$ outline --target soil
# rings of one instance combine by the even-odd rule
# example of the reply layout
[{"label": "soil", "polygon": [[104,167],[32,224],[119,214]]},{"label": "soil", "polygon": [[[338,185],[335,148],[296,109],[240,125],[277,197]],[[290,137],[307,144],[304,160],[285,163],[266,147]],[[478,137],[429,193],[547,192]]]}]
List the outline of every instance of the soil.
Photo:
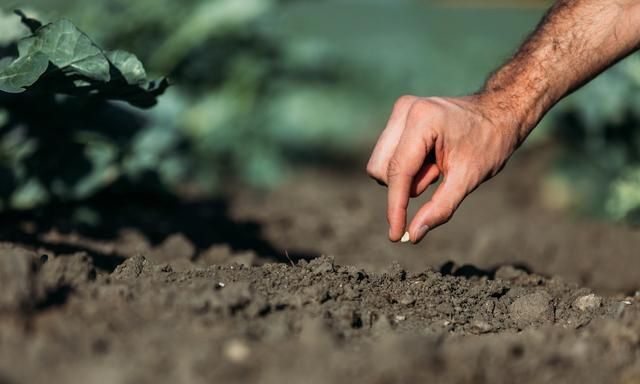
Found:
[{"label": "soil", "polygon": [[385,192],[358,172],[312,169],[273,192],[260,195],[236,189],[231,201],[155,200],[108,195],[85,206],[62,205],[38,212],[4,215],[0,226],[0,383],[172,383],[249,382],[272,383],[430,382],[447,383],[640,383],[640,298],[638,281],[640,230],[580,219],[546,210],[536,196],[544,160],[524,152],[496,179],[473,194],[450,223],[431,233],[420,246],[387,243],[384,215]]}]

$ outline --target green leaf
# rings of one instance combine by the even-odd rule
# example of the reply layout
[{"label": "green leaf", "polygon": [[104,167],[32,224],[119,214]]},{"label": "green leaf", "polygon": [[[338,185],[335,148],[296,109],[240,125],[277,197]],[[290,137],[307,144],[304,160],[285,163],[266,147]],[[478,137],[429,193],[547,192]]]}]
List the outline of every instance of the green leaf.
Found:
[{"label": "green leaf", "polygon": [[157,97],[163,93],[169,85],[166,79],[155,82],[147,80],[146,72],[143,65],[133,54],[120,50],[105,52],[67,19],[44,25],[34,19],[25,19],[24,14],[18,13],[31,29],[34,34],[17,42],[19,57],[15,62],[10,59],[0,59],[0,92],[17,93],[30,89],[37,89],[41,92],[63,94],[80,97],[87,97],[127,101],[130,105],[146,108],[156,105]]},{"label": "green leaf", "polygon": [[13,61],[9,58],[0,60],[0,90],[9,93],[19,93],[25,91],[25,89],[35,83],[47,70],[49,62],[47,56],[39,52],[33,53],[35,54],[20,57]]},{"label": "green leaf", "polygon": [[147,77],[144,67],[140,60],[134,55],[128,52],[120,50],[116,50],[107,53],[107,56],[110,62],[120,73],[124,78],[128,84],[133,85],[141,84],[145,82]]},{"label": "green leaf", "polygon": [[68,74],[84,76],[92,80],[105,82],[110,80],[110,66],[108,60],[100,48],[92,42],[90,38],[82,32],[68,20],[62,20],[40,27],[33,36],[21,40],[18,44],[18,49],[20,56],[28,56],[40,52],[45,54],[54,65]]},{"label": "green leaf", "polygon": [[1,59],[0,60],[0,71],[4,71],[14,60],[13,58],[9,57],[5,57]]}]

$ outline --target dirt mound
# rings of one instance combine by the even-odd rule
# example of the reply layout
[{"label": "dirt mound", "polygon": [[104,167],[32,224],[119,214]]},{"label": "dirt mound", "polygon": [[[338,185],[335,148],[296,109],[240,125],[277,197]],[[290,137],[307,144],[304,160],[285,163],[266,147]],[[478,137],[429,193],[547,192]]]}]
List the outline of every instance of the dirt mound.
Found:
[{"label": "dirt mound", "polygon": [[2,314],[0,318],[0,383],[38,382],[65,383],[110,382],[292,382],[323,383],[419,381],[456,382],[546,382],[551,381],[595,383],[640,379],[640,313],[637,300],[598,296],[586,289],[555,279],[547,279],[513,267],[500,268],[493,276],[463,275],[463,271],[409,273],[396,263],[380,274],[334,263],[334,258],[322,257],[294,265],[276,264],[248,267],[242,264],[208,265],[185,261],[185,253],[161,257],[159,263],[143,256],[130,257],[110,274],[95,274],[89,259],[80,255],[39,258],[34,253],[14,247],[0,249],[0,273],[3,278]]},{"label": "dirt mound", "polygon": [[240,190],[232,200],[208,201],[177,200],[139,201],[109,196],[90,204],[101,223],[96,226],[74,223],[70,218],[76,207],[63,205],[41,212],[4,215],[0,223],[0,297],[0,383],[200,383],[223,382],[299,383],[406,382],[465,383],[640,383],[640,297],[638,291],[640,230],[571,218],[544,210],[535,199],[537,156],[524,155],[509,165],[505,173],[470,196],[451,222],[430,234],[420,246],[390,244],[386,238],[385,189],[375,188],[365,176],[312,170],[272,193],[256,195]]},{"label": "dirt mound", "polygon": [[[237,195],[231,209],[234,219],[262,223],[264,238],[279,250],[309,249],[311,253],[335,255],[338,263],[382,271],[392,260],[400,260],[408,270],[417,272],[428,268],[447,269],[452,261],[456,265],[467,265],[490,274],[502,265],[516,265],[545,276],[557,276],[603,293],[634,292],[640,289],[639,269],[640,228],[600,222],[547,210],[540,198],[545,152],[538,148],[530,152],[520,152],[499,176],[483,185],[466,199],[449,223],[429,233],[419,246],[391,244],[387,239],[388,227],[386,216],[387,190],[378,186],[362,172],[343,175],[320,170],[311,170],[270,194],[257,196],[246,191]],[[414,212],[426,198],[413,199],[410,208]]]}]

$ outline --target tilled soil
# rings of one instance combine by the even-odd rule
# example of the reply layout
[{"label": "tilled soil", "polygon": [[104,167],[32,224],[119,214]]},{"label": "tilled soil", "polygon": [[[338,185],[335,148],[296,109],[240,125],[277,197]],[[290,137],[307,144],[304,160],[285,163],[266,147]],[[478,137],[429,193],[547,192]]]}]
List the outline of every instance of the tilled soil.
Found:
[{"label": "tilled soil", "polygon": [[494,277],[456,277],[435,272],[409,273],[394,263],[383,273],[373,273],[353,267],[337,265],[329,256],[294,265],[272,264],[250,268],[238,263],[205,266],[179,259],[157,264],[142,256],[131,257],[109,274],[96,275],[90,258],[80,255],[41,258],[23,249],[6,246],[2,249],[3,292],[1,297],[0,368],[2,383],[132,382],[339,382],[412,382],[427,380],[438,382],[574,382],[591,383],[640,381],[640,299],[602,297],[557,279],[546,279],[509,266],[498,269]]},{"label": "tilled soil", "polygon": [[[263,236],[278,249],[313,250],[322,254],[334,255],[340,263],[380,270],[396,259],[410,271],[420,271],[427,268],[455,269],[464,266],[476,268],[481,273],[489,273],[503,265],[518,265],[545,276],[557,276],[604,293],[633,293],[640,288],[640,229],[600,222],[548,210],[540,192],[544,187],[544,170],[552,151],[538,149],[518,154],[500,175],[482,186],[465,200],[450,222],[430,233],[419,246],[392,244],[387,240],[386,190],[359,173],[342,176],[316,171],[309,172],[267,196],[243,193],[232,207],[233,215],[239,220],[253,220],[264,224]],[[409,207],[415,211],[421,198]]]},{"label": "tilled soil", "polygon": [[218,382],[303,383],[402,382],[469,383],[640,383],[640,295],[636,294],[640,259],[635,257],[639,235],[634,229],[572,219],[544,211],[531,191],[536,172],[524,156],[504,177],[477,191],[450,224],[434,232],[419,246],[389,244],[385,238],[384,190],[375,188],[365,178],[314,171],[263,197],[239,192],[231,206],[209,212],[206,204],[178,205],[163,214],[133,209],[98,211],[118,218],[118,225],[97,231],[36,217],[11,218],[14,228],[0,230],[0,248],[0,383],[203,383]]}]

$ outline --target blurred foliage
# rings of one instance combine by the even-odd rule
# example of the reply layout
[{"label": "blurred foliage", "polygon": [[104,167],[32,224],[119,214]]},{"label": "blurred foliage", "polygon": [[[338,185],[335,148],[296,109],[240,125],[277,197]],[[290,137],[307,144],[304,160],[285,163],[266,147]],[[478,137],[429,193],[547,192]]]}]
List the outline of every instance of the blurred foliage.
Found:
[{"label": "blurred foliage", "polygon": [[562,205],[601,217],[621,220],[638,221],[640,205],[640,55],[634,54],[604,73],[575,94],[569,97],[553,115],[553,124],[552,138],[559,140],[561,151],[548,179],[549,183],[553,185],[552,192],[559,197],[564,196]]},{"label": "blurred foliage", "polygon": [[[67,0],[0,0],[0,7],[7,11],[19,6],[47,21],[69,18],[101,46],[134,52],[154,77],[168,74],[174,84],[151,110],[141,111],[121,103],[106,103],[75,97],[54,97],[57,108],[32,112],[27,100],[18,98],[12,106],[0,98],[0,198],[16,207],[30,207],[42,201],[84,198],[106,187],[135,187],[135,191],[177,191],[216,192],[234,180],[259,188],[275,186],[295,165],[312,161],[326,164],[356,151],[365,151],[378,134],[394,99],[403,93],[461,95],[479,87],[488,73],[504,61],[539,19],[542,9],[503,9],[490,2],[439,2],[457,5],[452,8],[431,7],[425,1],[399,0],[183,0],[95,0],[89,6]],[[640,141],[637,126],[640,121],[640,59],[633,55],[563,102],[534,134],[559,141],[561,152],[545,183],[558,204],[607,218],[633,219],[640,206]],[[0,47],[5,47],[27,32],[16,17],[0,12]],[[515,7],[538,5],[534,2],[514,2]],[[21,124],[16,124],[15,109],[21,107]],[[42,139],[33,140],[34,128],[43,133]],[[82,110],[82,116],[69,117]]]},{"label": "blurred foliage", "polygon": [[38,21],[21,14],[22,24],[9,24],[16,33],[8,32],[13,40],[7,40],[0,53],[0,185],[0,207],[27,208],[55,199],[82,199],[118,179],[119,170],[116,164],[128,145],[128,136],[135,132],[136,118],[106,103],[106,99],[126,101],[132,105],[148,107],[156,103],[156,97],[166,89],[166,81],[148,84],[142,63],[133,55],[124,51],[104,51],[66,19],[43,25]]},{"label": "blurred foliage", "polygon": [[[30,35],[21,38],[14,44],[9,43],[0,59],[0,91],[7,93],[19,93],[28,92],[33,95],[50,94],[60,94],[114,100],[121,100],[140,107],[150,107],[156,104],[156,98],[166,90],[168,83],[165,79],[157,83],[148,81],[143,64],[132,54],[125,51],[105,51],[98,46],[84,33],[69,21],[64,19],[43,25],[40,21],[28,17],[19,10],[15,14],[21,17],[22,24],[30,30]],[[33,104],[37,104],[40,100],[34,98]],[[13,56],[10,51],[16,51]]]},{"label": "blurred foliage", "polygon": [[[64,17],[77,21],[98,42],[109,47],[125,48],[140,55],[154,73],[169,73],[174,84],[152,111],[139,111],[122,104],[104,103],[94,98],[51,96],[47,108],[25,96],[0,94],[1,199],[14,208],[29,208],[45,202],[86,198],[106,187],[133,187],[137,190],[174,192],[184,190],[208,193],[218,190],[232,180],[239,180],[255,187],[269,187],[279,182],[292,164],[345,153],[369,119],[366,113],[354,115],[353,110],[366,111],[360,101],[366,96],[367,87],[345,89],[347,70],[321,50],[292,48],[262,32],[260,21],[284,1],[258,0],[236,0],[144,1],[102,0],[85,7],[66,1],[30,2],[30,15]],[[1,17],[6,47],[26,31],[5,12]]]}]

